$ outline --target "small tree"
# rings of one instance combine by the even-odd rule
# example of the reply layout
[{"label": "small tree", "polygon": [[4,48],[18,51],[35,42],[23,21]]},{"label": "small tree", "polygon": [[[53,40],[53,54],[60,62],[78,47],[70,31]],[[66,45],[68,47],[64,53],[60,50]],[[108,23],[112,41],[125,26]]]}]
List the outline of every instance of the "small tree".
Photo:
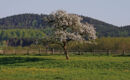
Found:
[{"label": "small tree", "polygon": [[54,28],[54,34],[53,38],[54,38],[62,43],[62,46],[64,50],[64,54],[66,55],[66,59],[69,59],[69,56],[67,52],[67,44],[68,42],[73,40],[76,41],[84,41],[92,39],[96,39],[96,32],[93,26],[87,23],[81,23],[82,18],[77,15],[73,14],[69,14],[64,11],[60,10],[59,10],[55,12],[50,14],[48,18],[47,19],[50,25],[51,24]]}]

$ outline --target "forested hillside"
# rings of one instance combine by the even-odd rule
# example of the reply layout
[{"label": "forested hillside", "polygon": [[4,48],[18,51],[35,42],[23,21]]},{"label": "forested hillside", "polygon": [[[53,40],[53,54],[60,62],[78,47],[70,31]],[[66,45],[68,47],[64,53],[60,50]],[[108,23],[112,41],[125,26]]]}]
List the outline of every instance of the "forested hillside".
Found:
[{"label": "forested hillside", "polygon": [[46,24],[44,20],[44,16],[45,17],[48,15],[44,15],[32,14],[20,14],[22,15],[17,15],[11,16],[4,18],[0,19],[0,28],[3,29],[8,29],[23,28],[42,28],[46,26]]},{"label": "forested hillside", "polygon": [[126,26],[124,26],[119,28],[120,30],[120,35],[122,36],[126,36],[124,37],[130,36],[130,25]]},{"label": "forested hillside", "polygon": [[[10,16],[5,18],[0,19],[0,29],[17,29],[15,28],[22,29],[20,28],[24,29],[28,29],[26,28],[31,29],[29,28],[34,29],[44,29],[48,30],[46,32],[46,33],[50,34],[48,33],[50,32],[47,32],[48,31],[50,31],[47,29],[51,29],[47,27],[50,25],[46,24],[48,23],[44,20],[46,16],[47,17],[49,15],[45,15],[41,14],[42,15],[34,14],[21,14],[19,15]],[[98,37],[110,37],[108,36],[113,37],[126,37],[130,36],[130,26],[121,27],[121,28],[117,26],[115,26],[111,24],[106,23],[102,21],[94,19],[89,17],[82,16],[80,17],[84,17],[83,18],[82,22],[87,22],[91,24],[93,24],[96,29]]]}]

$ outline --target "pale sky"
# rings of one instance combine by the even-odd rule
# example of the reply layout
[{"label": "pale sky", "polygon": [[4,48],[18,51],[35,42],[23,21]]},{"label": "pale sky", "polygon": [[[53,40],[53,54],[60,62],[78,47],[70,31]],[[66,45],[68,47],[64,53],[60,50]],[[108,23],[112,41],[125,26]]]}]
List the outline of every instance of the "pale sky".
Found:
[{"label": "pale sky", "polygon": [[120,26],[126,25],[130,25],[130,0],[0,0],[0,18],[2,18],[8,16],[19,14],[28,13],[44,14],[48,14],[55,10],[62,9],[70,13],[73,13],[81,15],[87,16],[98,19],[99,20],[104,21],[108,23]]}]

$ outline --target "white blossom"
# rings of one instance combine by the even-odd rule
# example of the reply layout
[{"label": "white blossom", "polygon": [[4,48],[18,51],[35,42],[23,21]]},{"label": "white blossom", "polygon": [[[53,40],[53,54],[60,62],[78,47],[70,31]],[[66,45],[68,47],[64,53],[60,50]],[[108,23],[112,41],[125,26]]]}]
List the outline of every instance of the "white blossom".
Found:
[{"label": "white blossom", "polygon": [[96,33],[95,28],[91,25],[87,23],[83,24],[84,23],[81,23],[82,18],[77,15],[73,14],[68,14],[67,12],[60,10],[57,11],[52,13],[48,19],[54,27],[55,29],[55,37],[61,41],[75,40],[79,41],[81,40],[85,40],[84,36],[87,36],[89,40],[90,39],[96,39]]}]

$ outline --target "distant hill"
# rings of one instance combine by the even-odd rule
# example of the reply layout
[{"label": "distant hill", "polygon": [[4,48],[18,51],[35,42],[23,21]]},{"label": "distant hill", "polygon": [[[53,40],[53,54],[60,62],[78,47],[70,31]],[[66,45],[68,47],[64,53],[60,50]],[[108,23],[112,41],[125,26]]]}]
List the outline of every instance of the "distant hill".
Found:
[{"label": "distant hill", "polygon": [[44,17],[48,15],[44,15],[32,14],[19,14],[21,15],[16,15],[7,17],[0,19],[0,28],[3,29],[7,29],[22,28],[41,28],[46,26],[46,24],[44,20]]},{"label": "distant hill", "polygon": [[98,20],[88,17],[82,16],[83,18],[83,22],[87,22],[94,25],[95,29],[96,27],[97,34],[99,37],[103,37],[101,36],[108,37],[109,36],[113,37],[117,36],[115,37],[119,36],[118,33],[118,31],[119,27],[117,26],[115,26],[111,24],[106,23],[102,21]]},{"label": "distant hill", "polygon": [[119,30],[119,35],[124,37],[128,37],[129,36],[130,38],[130,25],[128,25],[126,26],[120,27]]},{"label": "distant hill", "polygon": [[[48,26],[47,22],[43,19],[49,15],[45,15],[41,14],[42,15],[34,14],[19,14],[21,15],[16,15],[3,18],[0,19],[0,29],[13,29],[20,28],[20,29],[24,28],[24,29],[28,28],[43,29],[47,28]],[[109,24],[105,22],[88,17],[82,16],[80,17],[84,17],[83,18],[82,22],[87,22],[91,24],[93,24],[96,29],[98,37],[110,37],[108,36],[113,37],[126,37],[130,36],[130,26],[121,27],[115,26],[111,24]]]}]

